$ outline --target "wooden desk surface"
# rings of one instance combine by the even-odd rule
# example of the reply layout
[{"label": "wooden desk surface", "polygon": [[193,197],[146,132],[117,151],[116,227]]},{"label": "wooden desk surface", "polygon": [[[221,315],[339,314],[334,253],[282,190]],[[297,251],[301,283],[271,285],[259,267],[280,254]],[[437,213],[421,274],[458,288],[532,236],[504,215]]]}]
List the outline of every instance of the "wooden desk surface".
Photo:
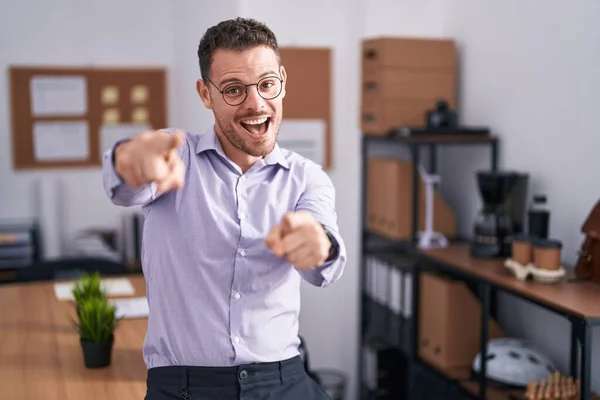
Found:
[{"label": "wooden desk surface", "polygon": [[503,265],[503,260],[481,259],[470,257],[468,245],[460,244],[438,249],[420,250],[421,253],[433,259],[444,263],[456,269],[483,279],[501,287],[550,306],[555,309],[583,318],[600,318],[600,285],[589,281],[567,281],[555,284],[549,284],[527,281],[518,281]]},{"label": "wooden desk surface", "polygon": [[[74,316],[74,302],[60,301],[55,297],[53,282],[29,284],[13,284],[0,287],[0,398],[15,400],[41,399],[50,400],[80,400],[84,399],[105,400],[142,400],[146,393],[146,369],[142,356],[142,347],[147,328],[147,318],[122,320],[116,332],[111,366],[101,369],[85,369],[83,362],[83,356],[78,335],[71,326],[69,316]],[[141,275],[128,276],[135,289],[135,296],[145,296],[145,282]]]}]

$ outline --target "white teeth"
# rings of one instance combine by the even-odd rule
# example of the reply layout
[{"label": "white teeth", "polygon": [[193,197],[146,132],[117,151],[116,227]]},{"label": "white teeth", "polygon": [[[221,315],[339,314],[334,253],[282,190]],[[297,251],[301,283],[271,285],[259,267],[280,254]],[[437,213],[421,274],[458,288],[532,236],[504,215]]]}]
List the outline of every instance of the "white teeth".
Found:
[{"label": "white teeth", "polygon": [[240,122],[243,122],[244,124],[251,125],[258,125],[266,122],[268,118],[266,117],[264,118],[252,120],[244,120]]}]

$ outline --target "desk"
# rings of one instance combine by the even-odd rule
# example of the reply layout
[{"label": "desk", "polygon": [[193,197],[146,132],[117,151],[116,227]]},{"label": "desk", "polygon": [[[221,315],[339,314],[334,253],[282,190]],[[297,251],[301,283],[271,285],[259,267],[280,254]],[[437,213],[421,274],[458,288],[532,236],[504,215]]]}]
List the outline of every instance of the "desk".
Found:
[{"label": "desk", "polygon": [[519,280],[509,273],[508,269],[503,266],[504,260],[492,259],[479,259],[470,256],[468,246],[463,244],[438,249],[420,250],[422,254],[451,268],[455,272],[461,272],[465,275],[477,277],[501,289],[560,313],[566,316],[573,316],[584,319],[600,320],[600,285],[591,281],[572,281],[559,284],[545,284]]},{"label": "desk", "polygon": [[[85,399],[106,400],[142,400],[146,392],[146,368],[142,356],[142,347],[147,328],[147,319],[122,320],[116,332],[111,366],[96,370],[85,368],[78,335],[71,326],[69,315],[74,316],[74,303],[56,300],[53,282],[30,284],[13,284],[0,287],[0,398],[14,400],[42,399],[47,400],[80,400]],[[135,296],[145,296],[145,281],[141,275],[130,275],[129,278],[136,291]]]}]

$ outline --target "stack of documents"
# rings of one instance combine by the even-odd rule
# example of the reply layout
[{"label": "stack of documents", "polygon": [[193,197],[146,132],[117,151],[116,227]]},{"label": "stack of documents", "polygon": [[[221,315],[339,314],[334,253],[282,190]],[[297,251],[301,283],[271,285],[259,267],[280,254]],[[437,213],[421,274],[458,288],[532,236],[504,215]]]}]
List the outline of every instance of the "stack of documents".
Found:
[{"label": "stack of documents", "polygon": [[116,317],[119,319],[123,318],[127,319],[138,318],[143,318],[147,317],[149,313],[149,309],[148,302],[146,297],[134,297],[136,298],[117,299],[113,299],[109,301],[116,306]]},{"label": "stack of documents", "polygon": [[[135,290],[128,278],[107,278],[101,280],[101,285],[109,297],[114,297],[107,300],[116,306],[116,315],[117,319],[144,318],[148,317],[149,309],[148,302],[146,297],[113,298],[119,296],[131,296],[135,294]],[[74,300],[72,290],[77,281],[63,282],[55,283],[54,288],[56,297],[60,300],[65,301]]]},{"label": "stack of documents", "polygon": [[[128,278],[108,278],[106,279],[102,279],[101,284],[102,288],[107,292],[107,296],[130,296],[135,294],[135,290]],[[69,282],[63,282],[55,283],[54,288],[56,297],[60,300],[64,301],[69,300],[75,300],[72,294],[72,290],[76,283],[76,281],[71,281]]]}]

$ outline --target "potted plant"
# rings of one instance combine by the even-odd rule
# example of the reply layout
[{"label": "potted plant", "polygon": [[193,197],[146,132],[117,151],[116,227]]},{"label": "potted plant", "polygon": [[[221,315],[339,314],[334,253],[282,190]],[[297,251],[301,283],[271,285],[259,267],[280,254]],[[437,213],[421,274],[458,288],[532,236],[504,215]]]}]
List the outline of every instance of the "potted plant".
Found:
[{"label": "potted plant", "polygon": [[78,319],[73,321],[76,329],[79,334],[81,346],[83,351],[84,363],[87,368],[100,368],[110,365],[114,338],[114,332],[118,324],[118,321],[115,314],[116,308],[114,305],[107,302],[106,298],[97,297],[83,298],[78,305]]}]

